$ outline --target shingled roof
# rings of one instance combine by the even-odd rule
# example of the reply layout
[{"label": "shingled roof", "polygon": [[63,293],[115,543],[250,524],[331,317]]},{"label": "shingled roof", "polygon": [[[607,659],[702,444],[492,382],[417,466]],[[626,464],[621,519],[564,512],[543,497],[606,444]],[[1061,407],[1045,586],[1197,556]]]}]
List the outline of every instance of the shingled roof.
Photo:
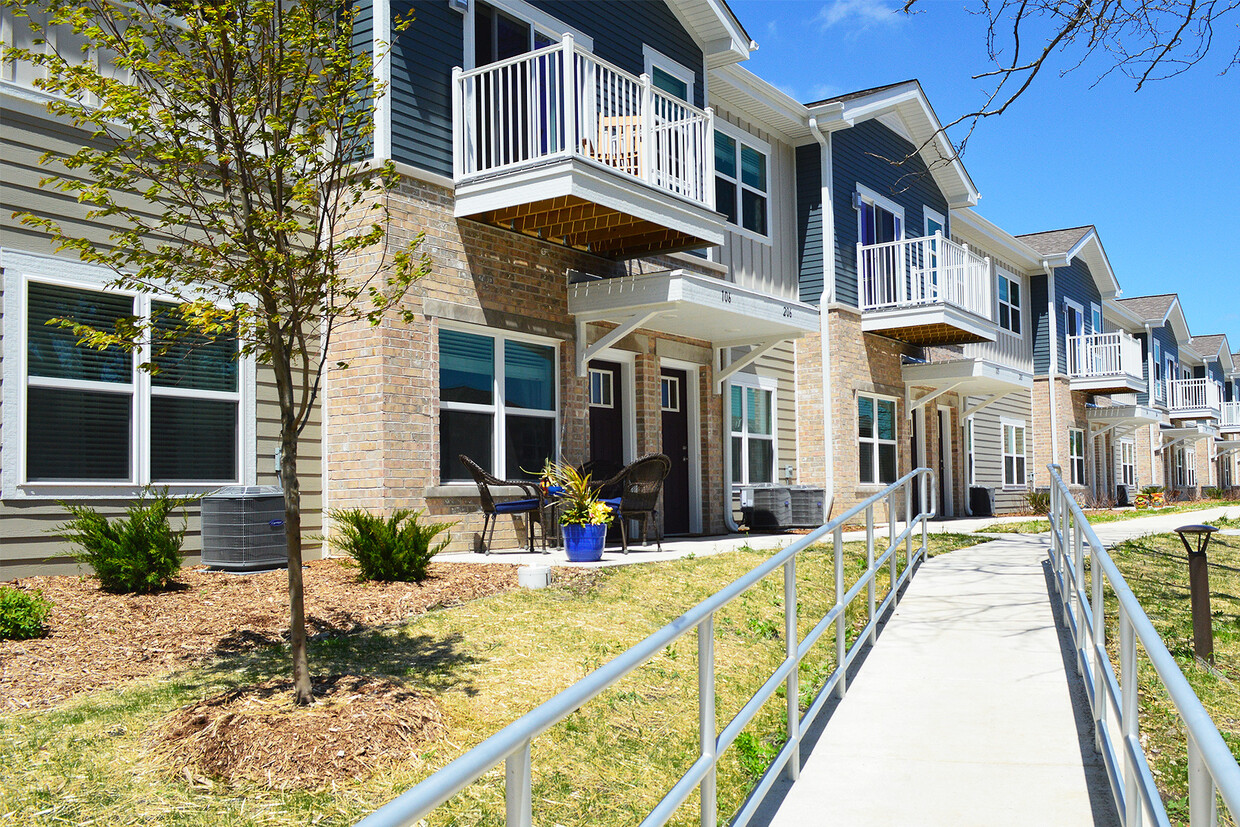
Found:
[{"label": "shingled roof", "polygon": [[1226,336],[1222,334],[1212,334],[1191,337],[1190,345],[1201,354],[1205,356],[1212,356],[1218,354],[1224,346],[1226,342]]},{"label": "shingled roof", "polygon": [[1065,253],[1072,249],[1091,231],[1095,229],[1091,224],[1081,227],[1061,229],[1015,236],[1042,255],[1051,255]]},{"label": "shingled roof", "polygon": [[913,78],[897,82],[867,89],[854,91],[819,101],[805,104],[808,107],[820,106],[829,103],[843,103],[865,97],[869,95],[888,90],[910,83],[920,84],[916,78]]},{"label": "shingled roof", "polygon": [[1165,317],[1173,304],[1179,297],[1175,294],[1161,294],[1157,295],[1117,299],[1119,304],[1142,320],[1155,319],[1161,319]]}]

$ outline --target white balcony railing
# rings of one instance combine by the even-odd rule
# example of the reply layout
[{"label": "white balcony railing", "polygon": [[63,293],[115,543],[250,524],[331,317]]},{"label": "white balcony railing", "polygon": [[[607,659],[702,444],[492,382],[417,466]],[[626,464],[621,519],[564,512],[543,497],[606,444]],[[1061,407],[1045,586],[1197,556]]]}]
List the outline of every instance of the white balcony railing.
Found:
[{"label": "white balcony railing", "polygon": [[1171,380],[1168,384],[1170,393],[1169,405],[1170,411],[1212,411],[1217,416],[1221,414],[1222,401],[1218,385],[1204,378]]},{"label": "white balcony railing", "polygon": [[857,244],[859,303],[861,310],[884,310],[938,304],[952,305],[992,322],[994,318],[989,260],[950,240],[937,235],[869,245]]},{"label": "white balcony railing", "polygon": [[1143,375],[1141,343],[1127,333],[1121,332],[1099,333],[1068,337],[1068,349],[1069,375],[1073,378],[1117,377],[1130,377],[1140,381]]},{"label": "white balcony railing", "polygon": [[1225,427],[1232,426],[1240,426],[1240,402],[1223,402],[1222,409],[1221,425]]},{"label": "white balcony railing", "polygon": [[699,109],[652,86],[649,75],[633,76],[575,44],[570,34],[557,44],[469,71],[453,70],[454,174],[457,181],[567,158],[587,159],[708,208],[714,209],[713,111]]}]

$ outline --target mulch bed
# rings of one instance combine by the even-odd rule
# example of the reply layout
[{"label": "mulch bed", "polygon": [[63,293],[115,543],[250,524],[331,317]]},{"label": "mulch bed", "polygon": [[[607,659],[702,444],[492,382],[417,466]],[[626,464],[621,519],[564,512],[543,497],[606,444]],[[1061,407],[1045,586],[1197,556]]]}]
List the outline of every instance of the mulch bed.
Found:
[{"label": "mulch bed", "polygon": [[387,679],[336,675],[313,681],[315,705],[300,708],[291,703],[292,685],[288,679],[274,679],[252,686],[226,692],[181,709],[166,717],[151,735],[151,746],[170,770],[195,786],[213,788],[217,781],[229,786],[255,785],[278,789],[319,789],[349,780],[359,781],[380,767],[415,758],[427,745],[441,740],[447,734],[440,711],[430,694],[411,690]]},{"label": "mulch bed", "polygon": [[[207,571],[200,568],[181,571],[174,589],[154,595],[115,595],[100,590],[94,577],[52,576],[23,578],[15,583],[20,589],[39,589],[53,604],[46,637],[21,641],[0,641],[0,711],[45,707],[77,694],[201,662],[228,652],[283,642],[288,630],[287,571],[281,570],[242,575]],[[398,621],[431,610],[517,589],[517,566],[432,562],[429,578],[421,584],[359,582],[356,569],[339,558],[309,562],[304,570],[308,634],[339,634]]]}]

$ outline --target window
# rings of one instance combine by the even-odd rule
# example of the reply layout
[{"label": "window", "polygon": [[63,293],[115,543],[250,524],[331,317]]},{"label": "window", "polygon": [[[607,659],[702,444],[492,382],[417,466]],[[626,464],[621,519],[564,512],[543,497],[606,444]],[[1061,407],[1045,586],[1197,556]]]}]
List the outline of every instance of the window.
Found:
[{"label": "window", "polygon": [[486,333],[441,328],[439,335],[440,429],[440,475],[443,482],[471,479],[457,457],[463,453],[500,478],[535,477],[547,459],[556,457],[557,395],[556,350],[555,346]]},{"label": "window", "polygon": [[998,316],[1000,328],[1016,335],[1020,335],[1022,331],[1021,314],[1021,289],[1019,280],[1010,274],[998,271]]},{"label": "window", "polygon": [[614,371],[608,370],[589,368],[589,406],[594,407],[610,408],[614,407]]},{"label": "window", "polygon": [[1097,304],[1091,302],[1091,333],[1096,334],[1104,333],[1103,317],[1101,307]]},{"label": "window", "polygon": [[676,412],[681,410],[681,406],[680,381],[678,377],[669,377],[665,376],[661,378],[661,411]]},{"label": "window", "polygon": [[1027,484],[1025,467],[1026,459],[1025,439],[1026,435],[1026,424],[1022,421],[1001,420],[1004,470],[1004,487],[1021,487]]},{"label": "window", "polygon": [[770,483],[774,481],[775,453],[773,418],[773,390],[734,383],[730,387],[730,403],[732,480],[734,484]]},{"label": "window", "polygon": [[859,212],[859,242],[864,245],[879,244],[899,240],[904,237],[903,230],[904,217],[902,207],[858,185],[857,196],[857,208]]},{"label": "window", "polygon": [[1078,485],[1085,485],[1085,444],[1084,431],[1080,429],[1069,429],[1070,483]]},{"label": "window", "polygon": [[695,73],[691,70],[649,46],[643,43],[643,51],[645,71],[650,77],[654,87],[683,101],[689,101],[691,91],[695,83]]},{"label": "window", "polygon": [[513,15],[487,3],[477,2],[474,6],[474,66],[483,66],[554,44],[557,39],[552,30],[544,25],[537,27],[530,21],[531,13],[536,14],[532,9],[519,8],[525,14]]},{"label": "window", "polygon": [[1135,443],[1130,440],[1124,440],[1119,443],[1121,460],[1121,481],[1123,485],[1130,487],[1136,487],[1136,481]]},{"label": "window", "polygon": [[1161,357],[1161,350],[1160,343],[1156,340],[1153,341],[1153,362],[1155,377],[1155,398],[1158,400],[1165,400],[1163,377],[1163,367]]},{"label": "window", "polygon": [[[25,481],[33,483],[157,484],[238,482],[240,478],[240,389],[237,341],[231,337],[211,340],[185,331],[175,305],[138,296],[29,280],[26,286]],[[99,329],[112,329],[120,319],[135,316],[152,322],[153,340],[136,354],[110,349],[101,351],[77,345],[73,332],[47,322],[66,317]],[[159,370],[152,374],[137,370],[137,361],[149,359]]]},{"label": "window", "polygon": [[974,420],[971,416],[965,420],[965,443],[967,463],[967,484],[971,486],[975,484],[975,465],[974,442]]},{"label": "window", "polygon": [[896,419],[896,400],[858,394],[857,401],[859,458],[859,481],[863,484],[887,484],[897,480]]},{"label": "window", "polygon": [[768,236],[768,148],[751,138],[735,136],[716,129],[714,140],[716,185],[716,209],[727,217],[728,222],[763,237]]},{"label": "window", "polygon": [[1195,487],[1197,483],[1196,452],[1194,447],[1184,449],[1184,458],[1186,469],[1186,485],[1189,487]]}]

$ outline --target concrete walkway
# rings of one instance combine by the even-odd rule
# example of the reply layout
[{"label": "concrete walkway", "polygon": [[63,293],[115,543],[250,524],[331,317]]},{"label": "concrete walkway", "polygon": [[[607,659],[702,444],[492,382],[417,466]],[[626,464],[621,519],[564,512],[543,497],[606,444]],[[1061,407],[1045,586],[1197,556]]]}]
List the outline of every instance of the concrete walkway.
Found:
[{"label": "concrete walkway", "polygon": [[[807,740],[801,779],[776,788],[757,822],[782,827],[813,825],[921,825],[931,827],[1118,824],[1102,764],[1094,751],[1092,728],[1083,689],[1072,667],[1070,646],[1058,625],[1048,587],[1048,535],[1003,535],[997,541],[935,557],[921,567],[827,723]],[[1096,526],[1099,538],[1109,546],[1125,539],[1240,514],[1238,507],[1139,518]]]}]

